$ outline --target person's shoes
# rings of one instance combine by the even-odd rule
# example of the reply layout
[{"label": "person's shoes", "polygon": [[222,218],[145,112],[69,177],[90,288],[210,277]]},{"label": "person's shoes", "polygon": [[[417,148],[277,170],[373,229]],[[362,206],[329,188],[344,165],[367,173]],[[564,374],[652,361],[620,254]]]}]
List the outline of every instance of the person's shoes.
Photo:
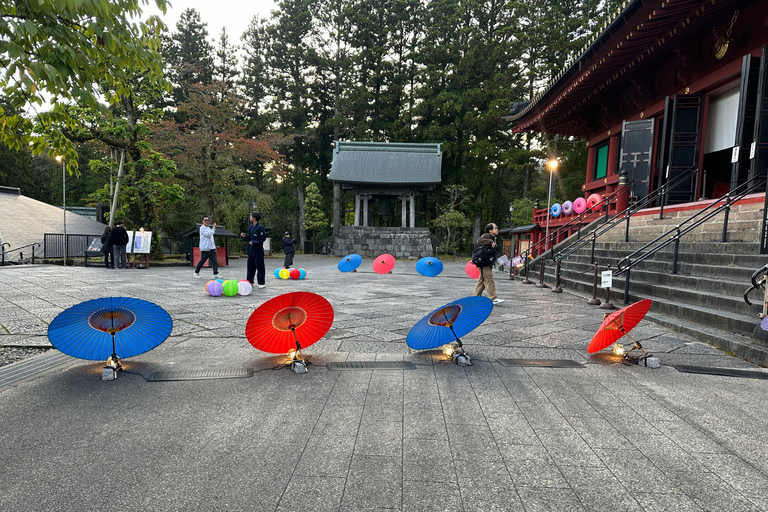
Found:
[{"label": "person's shoes", "polygon": [[194,274],[193,274],[196,279],[199,279],[200,278],[200,274],[198,272],[194,272]]},{"label": "person's shoes", "polygon": [[215,273],[214,275],[213,273],[213,278],[216,279],[223,279],[220,275],[219,273]]},{"label": "person's shoes", "polygon": [[263,284],[258,285],[259,288],[263,288],[266,286]]},{"label": "person's shoes", "polygon": [[500,299],[498,298],[493,300],[493,304],[499,304],[504,302],[504,299]]}]

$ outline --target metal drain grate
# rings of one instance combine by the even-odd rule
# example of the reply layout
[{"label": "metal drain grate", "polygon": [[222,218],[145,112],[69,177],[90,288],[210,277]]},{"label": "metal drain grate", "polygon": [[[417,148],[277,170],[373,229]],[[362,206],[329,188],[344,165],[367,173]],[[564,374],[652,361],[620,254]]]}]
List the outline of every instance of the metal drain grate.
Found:
[{"label": "metal drain grate", "polygon": [[583,364],[576,361],[570,360],[544,359],[500,359],[496,360],[503,366],[514,367],[540,367],[563,368],[584,368]]},{"label": "metal drain grate", "polygon": [[204,380],[222,379],[243,378],[247,378],[253,375],[253,368],[235,368],[234,369],[210,370],[165,371],[154,372],[145,379],[150,382],[169,381]]},{"label": "metal drain grate", "polygon": [[416,365],[414,363],[405,361],[353,361],[351,362],[330,362],[326,364],[327,370],[412,370],[416,369]]},{"label": "metal drain grate", "polygon": [[0,368],[0,389],[33,376],[44,373],[50,370],[69,362],[73,362],[75,359],[57,350],[53,349],[41,354]]},{"label": "metal drain grate", "polygon": [[724,376],[732,377],[749,378],[761,379],[768,380],[768,373],[764,372],[749,370],[744,370],[721,368],[708,367],[684,365],[673,365],[674,368],[680,372],[689,373],[693,373]]}]

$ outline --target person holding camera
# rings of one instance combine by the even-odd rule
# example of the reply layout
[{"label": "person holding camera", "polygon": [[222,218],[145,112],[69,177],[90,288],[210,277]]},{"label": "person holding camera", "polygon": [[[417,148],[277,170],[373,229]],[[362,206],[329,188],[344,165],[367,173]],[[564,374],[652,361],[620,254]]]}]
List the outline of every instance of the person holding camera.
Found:
[{"label": "person holding camera", "polygon": [[489,250],[493,250],[494,255],[486,265],[479,266],[481,273],[477,282],[474,294],[476,296],[481,296],[484,290],[486,290],[490,299],[497,305],[505,301],[497,297],[493,273],[493,261],[495,261],[495,255],[497,251],[496,246],[496,237],[498,234],[498,228],[496,224],[490,223],[485,227],[485,231],[477,240],[476,244],[478,248],[485,247]]}]

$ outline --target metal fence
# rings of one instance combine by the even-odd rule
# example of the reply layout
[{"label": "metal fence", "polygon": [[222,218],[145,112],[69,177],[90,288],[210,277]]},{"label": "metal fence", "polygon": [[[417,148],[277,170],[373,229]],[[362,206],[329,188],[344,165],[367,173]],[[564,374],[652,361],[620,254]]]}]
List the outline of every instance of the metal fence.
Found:
[{"label": "metal fence", "polygon": [[[311,254],[330,255],[332,251],[333,247],[333,239],[334,238],[330,237],[324,240],[313,241],[309,240],[304,242],[304,254]],[[274,252],[282,252],[282,247],[277,250]]]},{"label": "metal fence", "polygon": [[160,240],[163,254],[168,255],[185,254],[192,251],[193,243],[193,239],[189,237],[182,238],[166,237],[162,237]]},{"label": "metal fence", "polygon": [[[66,234],[66,244],[67,258],[76,257],[80,258],[84,256],[91,240],[95,238],[100,239],[100,235]],[[47,233],[44,234],[43,255],[44,259],[64,258],[65,245],[64,240],[65,235]]]}]

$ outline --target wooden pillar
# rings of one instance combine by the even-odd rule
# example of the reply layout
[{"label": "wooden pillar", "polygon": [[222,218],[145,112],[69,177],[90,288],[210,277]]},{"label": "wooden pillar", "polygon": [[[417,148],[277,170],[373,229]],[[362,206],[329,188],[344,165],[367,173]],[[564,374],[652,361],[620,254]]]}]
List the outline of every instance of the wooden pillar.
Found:
[{"label": "wooden pillar", "polygon": [[369,194],[368,196],[367,194],[362,196],[363,200],[363,221],[361,225],[364,226],[368,226],[369,206]]},{"label": "wooden pillar", "polygon": [[338,235],[341,224],[340,211],[340,185],[338,182],[334,182],[333,187],[333,235],[336,236]]},{"label": "wooden pillar", "polygon": [[354,222],[354,226],[360,226],[360,201],[360,195],[358,191],[355,191],[355,205]]},{"label": "wooden pillar", "polygon": [[401,195],[399,199],[400,199],[401,203],[401,224],[402,228],[407,226],[406,222],[407,208],[407,196],[403,195]]},{"label": "wooden pillar", "polygon": [[410,227],[415,227],[415,196],[414,192],[411,191],[409,194],[410,210]]}]

